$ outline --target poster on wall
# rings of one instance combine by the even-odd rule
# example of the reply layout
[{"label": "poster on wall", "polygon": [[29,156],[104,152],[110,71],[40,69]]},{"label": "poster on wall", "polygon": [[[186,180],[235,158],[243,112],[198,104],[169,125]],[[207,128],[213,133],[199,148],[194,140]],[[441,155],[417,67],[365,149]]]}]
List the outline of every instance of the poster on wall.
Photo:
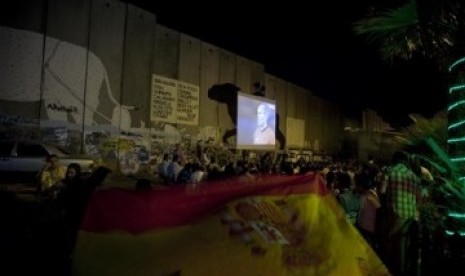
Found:
[{"label": "poster on wall", "polygon": [[172,79],[167,78],[156,75],[152,75],[152,80],[151,103],[151,120],[169,123],[176,123],[177,100],[178,88],[177,81]]},{"label": "poster on wall", "polygon": [[295,118],[287,117],[287,140],[287,145],[290,147],[295,147],[300,148],[304,147],[305,137],[305,122],[304,120]]},{"label": "poster on wall", "polygon": [[182,82],[178,82],[178,87],[177,110],[177,122],[181,124],[192,125],[198,125],[199,117],[199,86],[194,85],[187,83]]},{"label": "poster on wall", "polygon": [[152,121],[190,125],[198,125],[199,121],[199,99],[200,91],[199,86],[164,77],[153,74],[152,79],[151,117]]}]

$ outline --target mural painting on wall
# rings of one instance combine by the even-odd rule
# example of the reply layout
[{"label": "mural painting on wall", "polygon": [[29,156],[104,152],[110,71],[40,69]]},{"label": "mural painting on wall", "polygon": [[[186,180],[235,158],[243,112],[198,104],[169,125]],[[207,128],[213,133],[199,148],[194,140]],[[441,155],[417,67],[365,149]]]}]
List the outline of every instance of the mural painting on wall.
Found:
[{"label": "mural painting on wall", "polygon": [[[47,36],[44,41],[44,35],[36,32],[0,26],[0,36],[2,40],[0,47],[0,57],[3,61],[0,65],[0,129],[2,137],[28,139],[42,139],[61,146],[74,153],[81,151],[81,144],[86,152],[97,160],[116,161],[108,151],[108,147],[103,147],[103,141],[111,141],[119,138],[120,130],[128,130],[131,126],[131,112],[135,107],[122,105],[114,97],[105,65],[94,53],[83,47],[52,37]],[[81,132],[85,129],[84,136]],[[144,150],[149,151],[149,147]]]},{"label": "mural painting on wall", "polygon": [[[0,97],[2,110],[9,110],[7,105],[28,104],[30,110],[37,110],[37,114],[30,114],[24,108],[13,112],[26,113],[33,119],[38,119],[40,109],[41,128],[69,128],[81,131],[83,121],[90,125],[103,124],[108,124],[114,127],[116,131],[119,129],[121,112],[125,115],[120,123],[123,127],[130,126],[130,107],[121,105],[112,95],[107,72],[101,60],[94,54],[83,47],[52,37],[48,37],[44,40],[43,34],[29,31],[0,26],[0,35],[2,39],[2,45],[0,49],[0,57],[3,61],[0,65]],[[44,58],[42,63],[43,41],[46,41],[46,49]],[[87,60],[87,76],[85,66]],[[83,91],[87,91],[85,97]],[[43,68],[43,79],[41,76]]]},{"label": "mural painting on wall", "polygon": [[62,126],[60,127],[53,127],[41,128],[41,135],[42,139],[49,142],[57,145],[65,149],[70,152],[76,153],[81,151],[81,132],[77,130],[68,129],[66,126]]},{"label": "mural painting on wall", "polygon": [[[151,160],[159,160],[164,153],[181,145],[189,154],[194,155],[197,143],[200,139],[206,143],[208,149],[222,156],[228,156],[227,149],[216,143],[218,136],[218,126],[199,126],[200,86],[156,75],[152,75],[151,106],[151,128],[141,127],[131,129],[131,123],[136,107],[121,104],[111,86],[113,76],[109,75],[106,65],[96,54],[81,46],[33,31],[0,26],[0,36],[2,40],[0,47],[0,121],[0,137],[9,138],[36,139],[40,138],[64,147],[69,151],[76,153],[83,150],[95,160],[120,169],[125,174],[134,174],[151,165]],[[231,84],[225,84],[212,87],[209,92],[209,98],[227,104],[232,121],[236,121],[234,110],[238,87]],[[284,136],[278,131],[278,139],[284,146]],[[218,97],[214,97],[217,88],[221,92]]]},{"label": "mural painting on wall", "polygon": [[218,128],[211,126],[199,127],[194,135],[188,132],[187,129],[179,125],[172,125],[172,124],[157,122],[153,127],[151,133],[151,146],[150,146],[152,155],[157,156],[157,162],[161,162],[164,153],[172,153],[176,147],[182,147],[186,154],[192,158],[195,154],[195,146],[200,141],[207,143],[210,147],[214,145],[217,146],[217,136]]},{"label": "mural painting on wall", "polygon": [[117,170],[126,175],[132,175],[148,173],[152,168],[151,159],[150,145],[148,136],[130,132],[121,132],[118,136],[110,132],[101,132],[97,131],[95,132],[87,133],[85,137],[85,145],[87,154],[99,163],[103,163],[108,167]]},{"label": "mural painting on wall", "polygon": [[110,167],[116,166],[118,160],[117,147],[115,146],[114,148],[104,147],[105,143],[108,141],[117,140],[118,136],[109,131],[107,132],[100,131],[90,132],[90,131],[85,133],[85,137],[84,142],[85,151],[98,164],[103,163]]},{"label": "mural painting on wall", "polygon": [[[228,114],[232,122],[237,126],[237,102],[238,92],[242,90],[235,85],[230,83],[225,83],[223,84],[217,84],[212,86],[208,91],[208,96],[210,99],[227,105]],[[281,150],[285,148],[286,144],[286,139],[279,126],[280,118],[278,113],[276,113],[276,138],[279,142],[279,147]],[[232,143],[228,140],[232,137],[237,135],[237,131],[236,127],[226,131],[222,138],[223,143],[228,144]],[[255,90],[254,95],[259,96],[265,96],[265,88],[256,83],[254,85]]]},{"label": "mural painting on wall", "polygon": [[150,165],[151,158],[149,138],[147,135],[143,135],[131,133],[123,133],[119,139],[119,149],[118,147],[119,155],[119,167],[122,173],[126,175],[131,175],[149,173],[154,169]]}]

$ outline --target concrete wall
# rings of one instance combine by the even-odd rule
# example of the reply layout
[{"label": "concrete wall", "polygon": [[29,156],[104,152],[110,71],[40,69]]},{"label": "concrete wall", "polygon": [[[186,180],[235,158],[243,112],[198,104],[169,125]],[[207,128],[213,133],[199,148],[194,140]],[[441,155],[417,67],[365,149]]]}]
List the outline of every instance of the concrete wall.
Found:
[{"label": "concrete wall", "polygon": [[356,131],[354,132],[346,132],[344,135],[345,137],[343,142],[347,144],[344,149],[347,156],[357,157],[361,161],[367,161],[369,155],[375,156],[378,161],[385,164],[390,162],[394,151],[401,150],[401,146],[396,139],[397,133],[391,132],[367,131]]},{"label": "concrete wall", "polygon": [[[280,121],[280,128],[285,136],[292,135],[294,130],[286,128],[286,117],[305,121],[305,147],[334,152],[340,148],[339,134],[342,130],[342,115],[337,107],[313,95],[307,90],[277,77],[265,73],[264,65],[158,24],[155,15],[132,5],[115,0],[50,0],[42,1],[22,1],[20,5],[13,1],[10,10],[2,12],[0,31],[2,42],[0,46],[0,56],[4,62],[0,66],[0,131],[2,138],[38,138],[62,145],[75,152],[85,152],[97,159],[109,162],[128,173],[132,173],[148,166],[150,158],[168,150],[176,143],[180,143],[191,149],[198,139],[220,141],[223,134],[234,127],[225,104],[208,99],[207,91],[211,86],[228,82],[237,85],[243,92],[252,93],[252,86],[256,81],[266,86],[266,97],[276,100]],[[176,123],[164,123],[151,118],[152,84],[153,74],[199,86],[199,113],[198,125],[184,125]]]}]

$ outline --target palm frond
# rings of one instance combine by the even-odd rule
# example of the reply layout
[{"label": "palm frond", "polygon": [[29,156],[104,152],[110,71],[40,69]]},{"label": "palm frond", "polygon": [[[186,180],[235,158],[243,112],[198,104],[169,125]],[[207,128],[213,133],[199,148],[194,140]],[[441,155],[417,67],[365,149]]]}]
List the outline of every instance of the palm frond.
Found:
[{"label": "palm frond", "polygon": [[403,33],[406,28],[414,27],[418,22],[418,17],[416,9],[416,5],[415,1],[410,1],[402,6],[398,8],[389,10],[385,12],[380,16],[369,18],[363,19],[358,21],[354,23],[354,30],[358,35],[382,36],[389,35],[400,32]]},{"label": "palm frond", "polygon": [[376,17],[368,18],[360,20],[354,23],[354,31],[360,35],[367,35],[369,40],[380,42],[380,51],[383,59],[392,61],[396,57],[404,59],[410,59],[414,53],[418,51],[422,44],[418,29],[418,16],[415,1],[411,0],[404,5],[398,8],[389,10]]},{"label": "palm frond", "polygon": [[418,159],[429,165],[429,167],[431,167],[441,174],[445,174],[449,171],[443,166],[442,166],[437,162],[432,159],[425,156],[416,154],[413,154],[411,155],[413,159]]},{"label": "palm frond", "polygon": [[400,58],[406,60],[411,59],[415,53],[436,61],[440,69],[446,68],[447,64],[456,57],[456,53],[450,50],[460,44],[465,46],[465,39],[459,30],[465,26],[463,11],[465,7],[461,0],[427,1],[420,1],[410,0],[400,7],[383,12],[378,16],[370,17],[356,21],[353,25],[354,32],[359,35],[366,35],[369,41],[379,43],[379,48],[381,55],[384,60],[391,61],[395,58]]},{"label": "palm frond", "polygon": [[438,143],[438,146],[444,150],[446,150],[447,142],[447,118],[445,112],[439,112],[431,118],[426,118],[420,115],[415,115],[415,123],[401,130],[400,134],[397,138],[397,141],[403,145],[414,146],[424,143],[427,136],[431,138]]}]

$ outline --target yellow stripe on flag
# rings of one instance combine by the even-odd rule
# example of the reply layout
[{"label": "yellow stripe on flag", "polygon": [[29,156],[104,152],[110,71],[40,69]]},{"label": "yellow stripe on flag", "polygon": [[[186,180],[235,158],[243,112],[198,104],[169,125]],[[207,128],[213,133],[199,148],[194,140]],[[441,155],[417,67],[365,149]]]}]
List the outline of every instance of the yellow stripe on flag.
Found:
[{"label": "yellow stripe on flag", "polygon": [[231,275],[389,275],[387,269],[351,224],[347,220],[331,195],[302,194],[287,196],[259,196],[243,198],[230,202],[225,208],[199,220],[194,224],[155,230],[136,235],[120,232],[102,233],[80,232],[75,251],[73,270],[73,275],[113,275],[218,275],[222,276]]}]

